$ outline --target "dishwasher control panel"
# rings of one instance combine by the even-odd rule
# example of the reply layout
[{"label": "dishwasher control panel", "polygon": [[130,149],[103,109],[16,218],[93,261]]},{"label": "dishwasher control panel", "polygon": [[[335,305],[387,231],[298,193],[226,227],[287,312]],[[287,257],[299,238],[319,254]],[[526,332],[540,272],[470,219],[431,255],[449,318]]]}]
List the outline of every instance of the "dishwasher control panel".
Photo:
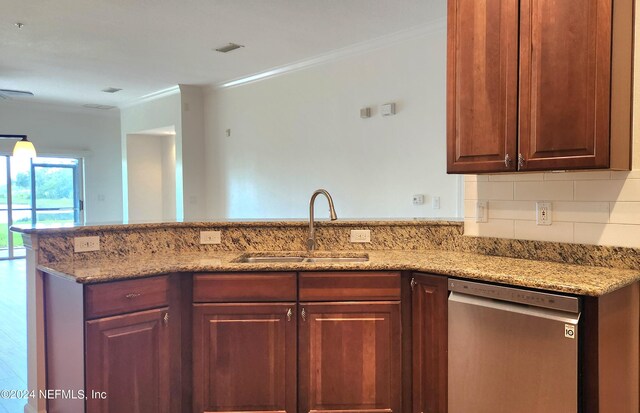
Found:
[{"label": "dishwasher control panel", "polygon": [[559,294],[534,291],[523,289],[469,281],[449,278],[449,291],[492,299],[517,303],[527,305],[577,313],[580,312],[580,302],[579,298]]}]

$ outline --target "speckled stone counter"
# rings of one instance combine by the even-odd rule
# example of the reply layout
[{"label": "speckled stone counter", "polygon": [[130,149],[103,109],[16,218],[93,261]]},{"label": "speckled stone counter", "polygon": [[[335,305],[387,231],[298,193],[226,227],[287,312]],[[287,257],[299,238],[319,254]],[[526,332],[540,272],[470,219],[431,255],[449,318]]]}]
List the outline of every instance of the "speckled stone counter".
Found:
[{"label": "speckled stone counter", "polygon": [[[246,263],[236,262],[245,252],[228,252],[173,254],[146,259],[136,258],[113,260],[102,260],[59,263],[52,265],[38,265],[40,270],[74,280],[80,283],[94,283],[149,276],[166,273],[224,271],[242,272],[253,271],[317,271],[321,270],[342,271],[387,270],[417,271],[540,289],[581,295],[600,296],[634,282],[640,280],[640,271],[586,266],[482,255],[478,254],[436,250],[412,251],[391,250],[387,251],[366,251],[370,261],[357,263]],[[318,255],[332,254],[326,251]],[[279,256],[283,252],[273,252]]]},{"label": "speckled stone counter", "polygon": [[[215,271],[248,271],[385,270],[418,271],[582,295],[599,296],[640,280],[640,253],[637,249],[463,236],[463,224],[458,220],[412,220],[318,221],[316,231],[318,255],[337,254],[367,254],[370,261],[354,263],[237,263],[241,254],[272,252],[279,255],[300,251],[297,255],[304,255],[305,241],[308,232],[307,221],[270,221],[175,223],[84,226],[64,228],[16,228],[36,253],[37,269],[72,279],[80,283],[93,283],[168,273]],[[101,251],[74,254],[73,239],[78,236],[100,236]],[[222,243],[215,245],[200,245],[199,234],[200,230],[217,230],[222,232]],[[366,244],[348,242],[351,229],[370,229],[372,242]]]}]

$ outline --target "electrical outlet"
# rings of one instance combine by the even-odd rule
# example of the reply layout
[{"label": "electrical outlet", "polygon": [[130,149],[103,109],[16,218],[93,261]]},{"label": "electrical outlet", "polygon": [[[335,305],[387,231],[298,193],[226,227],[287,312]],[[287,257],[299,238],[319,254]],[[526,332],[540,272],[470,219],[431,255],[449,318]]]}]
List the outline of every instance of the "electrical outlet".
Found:
[{"label": "electrical outlet", "polygon": [[423,194],[416,194],[412,196],[412,201],[414,205],[420,205],[424,204],[425,200],[425,198]]},{"label": "electrical outlet", "polygon": [[537,225],[552,225],[552,206],[551,202],[536,202],[536,221]]},{"label": "electrical outlet", "polygon": [[476,200],[476,215],[475,222],[478,223],[484,223],[488,222],[488,205],[487,201],[482,200],[478,200],[477,202]]},{"label": "electrical outlet", "polygon": [[432,209],[440,209],[440,197],[438,196],[433,196],[432,199]]},{"label": "electrical outlet", "polygon": [[74,237],[74,252],[79,253],[77,252],[81,252],[100,251],[100,236],[88,236],[86,237]]},{"label": "electrical outlet", "polygon": [[350,233],[350,242],[355,243],[370,243],[371,239],[370,230],[351,230]]},{"label": "electrical outlet", "polygon": [[220,244],[221,242],[221,231],[200,231],[200,244]]}]

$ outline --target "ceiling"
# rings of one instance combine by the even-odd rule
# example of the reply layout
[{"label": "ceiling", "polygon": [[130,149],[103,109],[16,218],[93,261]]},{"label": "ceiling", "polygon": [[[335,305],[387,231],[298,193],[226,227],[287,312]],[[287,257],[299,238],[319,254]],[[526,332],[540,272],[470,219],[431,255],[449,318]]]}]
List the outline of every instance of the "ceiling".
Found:
[{"label": "ceiling", "polygon": [[[425,25],[446,15],[446,0],[108,0],[19,0],[0,0],[0,89],[32,90],[36,97],[12,99],[63,103],[74,105],[91,104],[122,105],[142,96],[180,84],[200,85],[220,83],[265,71],[272,68],[308,59],[356,44]],[[246,46],[226,55],[213,50],[230,42]],[[111,94],[100,91],[108,87],[123,88],[119,93]],[[25,25],[20,29],[15,26],[19,22]]]}]

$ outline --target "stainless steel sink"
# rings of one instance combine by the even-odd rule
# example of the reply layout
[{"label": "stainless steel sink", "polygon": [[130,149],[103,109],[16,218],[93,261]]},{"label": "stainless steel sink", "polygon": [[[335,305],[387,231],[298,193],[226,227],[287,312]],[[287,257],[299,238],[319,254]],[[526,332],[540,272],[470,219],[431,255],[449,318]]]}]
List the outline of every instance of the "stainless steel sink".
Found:
[{"label": "stainless steel sink", "polygon": [[310,263],[349,263],[368,262],[369,260],[368,256],[360,256],[358,257],[311,257],[305,258],[303,262]]},{"label": "stainless steel sink", "polygon": [[311,257],[283,255],[282,256],[276,255],[244,254],[234,261],[240,263],[355,263],[368,262],[369,258],[367,254],[355,255],[327,255],[311,256]]},{"label": "stainless steel sink", "polygon": [[240,257],[237,262],[246,263],[282,263],[299,262],[303,262],[304,258],[295,256],[254,256],[248,255]]}]

